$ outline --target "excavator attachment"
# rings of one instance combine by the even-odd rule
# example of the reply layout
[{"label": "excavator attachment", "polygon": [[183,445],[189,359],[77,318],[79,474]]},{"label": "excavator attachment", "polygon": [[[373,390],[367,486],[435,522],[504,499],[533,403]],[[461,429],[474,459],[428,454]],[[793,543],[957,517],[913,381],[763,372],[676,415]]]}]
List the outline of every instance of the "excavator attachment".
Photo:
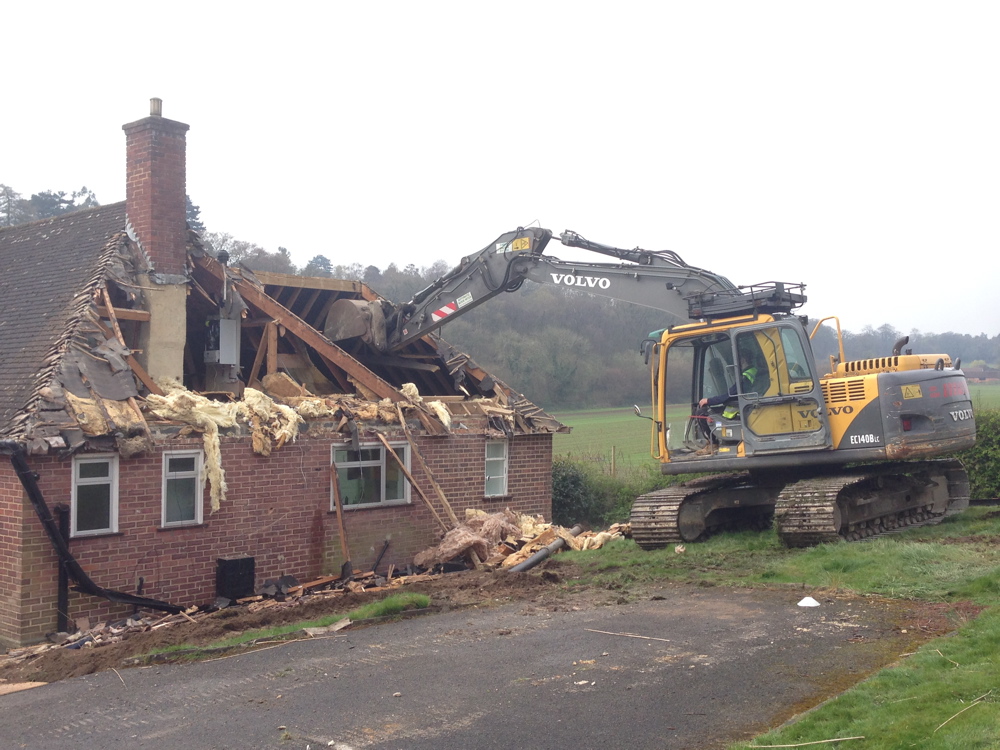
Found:
[{"label": "excavator attachment", "polygon": [[382,353],[386,350],[386,320],[380,303],[375,301],[340,299],[333,304],[328,313],[324,327],[324,335],[333,342],[340,342],[359,337]]}]

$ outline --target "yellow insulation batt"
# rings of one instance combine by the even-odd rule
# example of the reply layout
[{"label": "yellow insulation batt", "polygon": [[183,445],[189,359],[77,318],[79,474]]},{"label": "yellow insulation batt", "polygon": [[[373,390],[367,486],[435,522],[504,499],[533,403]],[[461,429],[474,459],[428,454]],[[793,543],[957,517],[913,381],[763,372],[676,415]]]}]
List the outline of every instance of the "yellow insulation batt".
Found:
[{"label": "yellow insulation batt", "polygon": [[203,433],[206,473],[209,481],[211,509],[213,513],[218,510],[227,490],[224,471],[221,465],[221,455],[219,441],[219,428],[236,426],[237,404],[212,401],[203,396],[175,386],[170,388],[164,396],[150,395],[145,399],[151,411],[162,418],[182,422]]},{"label": "yellow insulation batt", "polygon": [[440,401],[433,401],[426,404],[429,409],[436,415],[448,431],[451,429],[452,418],[451,414],[444,403]]},{"label": "yellow insulation batt", "polygon": [[221,402],[212,400],[173,384],[168,384],[164,396],[150,395],[145,399],[151,411],[159,417],[187,424],[203,434],[206,474],[209,481],[212,513],[217,511],[226,496],[227,488],[224,469],[221,464],[219,429],[234,427],[239,420],[250,425],[253,433],[251,442],[255,451],[264,455],[270,454],[272,438],[279,448],[297,437],[299,424],[305,421],[290,407],[278,404],[265,394],[252,388],[245,388],[243,401],[237,402]]}]

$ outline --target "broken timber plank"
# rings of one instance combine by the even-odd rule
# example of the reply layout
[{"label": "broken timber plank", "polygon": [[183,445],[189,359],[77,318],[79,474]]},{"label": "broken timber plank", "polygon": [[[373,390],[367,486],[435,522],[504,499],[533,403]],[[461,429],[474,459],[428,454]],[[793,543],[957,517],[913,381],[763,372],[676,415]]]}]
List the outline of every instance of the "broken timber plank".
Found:
[{"label": "broken timber plank", "polygon": [[113,315],[121,320],[130,320],[142,322],[148,322],[151,318],[149,311],[126,308],[122,308],[103,306],[97,305],[97,311],[101,316],[109,318]]},{"label": "broken timber plank", "polygon": [[301,588],[306,591],[310,589],[340,580],[340,575],[335,576],[324,576],[301,585]]},{"label": "broken timber plank", "polygon": [[331,460],[331,473],[338,530],[343,558],[346,565],[350,568],[351,555],[349,550],[345,527],[343,520],[343,510],[338,471],[335,461]]},{"label": "broken timber plank", "polygon": [[397,404],[397,411],[403,431],[411,450],[441,501],[443,506],[454,524],[457,526],[459,522],[452,508],[439,484],[417,448],[416,444],[406,424],[401,407]]},{"label": "broken timber plank", "polygon": [[102,286],[101,291],[117,340],[124,346],[126,346],[123,334],[121,330],[106,286]]},{"label": "broken timber plank", "polygon": [[255,383],[259,383],[258,374],[267,351],[267,341],[268,337],[267,332],[274,324],[274,320],[269,320],[264,324],[265,328],[265,332],[260,339],[255,357],[247,382],[253,388]]},{"label": "broken timber plank", "polygon": [[[436,520],[446,532],[450,530],[448,526],[439,515],[431,502],[417,484],[410,473],[386,439],[381,433],[376,433],[377,436],[395,460],[411,485],[417,492],[428,507]],[[457,526],[457,519],[454,524]]]},{"label": "broken timber plank", "polygon": [[[131,353],[126,357],[126,361],[136,376],[151,393],[162,396],[164,393],[150,377],[144,368],[137,361]],[[102,320],[97,320],[106,338],[110,340],[115,337],[114,331]]]},{"label": "broken timber plank", "polygon": [[[410,483],[414,487],[434,513],[433,505],[416,483],[408,470],[382,434],[377,432],[378,437],[385,447],[391,454]],[[453,509],[438,485],[432,478],[432,483],[437,490],[443,505],[455,529],[460,523]],[[482,561],[474,549],[470,548],[468,553],[476,570],[482,569]],[[411,449],[415,449],[411,439],[407,436]]]},{"label": "broken timber plank", "polygon": [[266,375],[272,375],[277,372],[278,340],[278,321],[274,320],[265,330],[266,340]]}]

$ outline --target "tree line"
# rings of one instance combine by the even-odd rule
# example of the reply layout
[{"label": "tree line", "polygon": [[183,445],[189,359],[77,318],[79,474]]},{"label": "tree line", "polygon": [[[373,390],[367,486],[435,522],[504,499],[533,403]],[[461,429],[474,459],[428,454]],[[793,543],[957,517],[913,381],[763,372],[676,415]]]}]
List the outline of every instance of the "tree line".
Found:
[{"label": "tree line", "polygon": [[[504,294],[448,323],[440,332],[444,338],[473,357],[479,365],[548,409],[612,407],[648,402],[650,392],[649,371],[639,350],[640,341],[668,323],[659,311],[588,295],[584,292],[528,282],[515,292]],[[222,232],[208,231],[200,219],[200,208],[187,199],[188,225],[200,233],[212,252],[227,251],[231,264],[241,263],[252,270],[363,281],[385,298],[397,303],[409,301],[416,293],[451,269],[442,259],[426,267],[391,263],[384,269],[358,263],[336,264],[320,253],[298,268],[286,247],[272,251]],[[0,226],[38,219],[99,205],[93,193],[85,188],[70,192],[45,191],[26,199],[0,183]],[[907,348],[919,353],[938,353],[961,359],[964,366],[996,366],[1000,361],[1000,336],[911,331]],[[887,323],[878,327],[866,326],[859,332],[843,331],[845,354],[849,360],[888,356],[904,334]],[[819,372],[828,371],[830,355],[839,354],[835,330],[826,324],[816,334],[812,342]]]},{"label": "tree line", "polygon": [[51,218],[69,212],[97,206],[99,204],[93,192],[84,186],[71,192],[49,190],[33,194],[27,199],[9,186],[0,182],[0,226],[13,226],[33,221]]}]

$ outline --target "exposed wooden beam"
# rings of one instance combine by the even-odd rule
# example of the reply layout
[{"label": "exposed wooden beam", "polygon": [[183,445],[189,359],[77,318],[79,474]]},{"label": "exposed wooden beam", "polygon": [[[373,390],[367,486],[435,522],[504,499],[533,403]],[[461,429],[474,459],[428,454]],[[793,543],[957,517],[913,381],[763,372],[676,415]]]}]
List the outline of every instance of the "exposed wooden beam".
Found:
[{"label": "exposed wooden beam", "polygon": [[253,275],[263,284],[267,286],[296,287],[308,289],[325,289],[331,291],[361,293],[366,286],[363,282],[316,277],[312,277],[260,271],[254,271]]},{"label": "exposed wooden beam", "polygon": [[113,316],[120,320],[129,320],[145,322],[150,321],[150,313],[145,310],[110,307],[106,306],[97,306],[97,312],[101,317],[110,319]]},{"label": "exposed wooden beam", "polygon": [[301,293],[302,289],[300,286],[296,288],[292,289],[290,294],[287,299],[281,302],[286,308],[291,309]]},{"label": "exposed wooden beam", "polygon": [[437,372],[441,369],[438,365],[425,362],[418,362],[411,359],[396,356],[376,355],[367,355],[367,359],[374,364],[412,370],[419,370],[429,372]]},{"label": "exposed wooden beam", "polygon": [[266,370],[266,375],[272,375],[276,373],[278,368],[277,359],[278,337],[278,323],[275,321],[265,329],[265,334],[267,347]]},{"label": "exposed wooden beam", "polygon": [[[264,314],[276,319],[280,318],[283,325],[292,333],[330,362],[345,371],[358,382],[382,398],[388,398],[392,401],[406,401],[405,397],[394,387],[353,358],[311,326],[246,280],[241,278],[234,278],[232,283],[247,304]],[[221,285],[225,277],[225,270],[215,259],[207,256],[193,258],[196,265],[216,278]]]},{"label": "exposed wooden beam", "polygon": [[[310,319],[310,313],[317,300],[320,296],[323,290],[315,289],[312,293],[302,308],[301,317],[308,322]],[[321,325],[326,321],[322,321]]]},{"label": "exposed wooden beam", "polygon": [[[246,383],[252,387],[258,382],[258,374],[267,350],[266,335],[262,334],[258,342],[257,349],[254,361]],[[273,321],[268,321],[268,329],[273,325]]]},{"label": "exposed wooden beam", "polygon": [[120,328],[117,317],[106,286],[101,286],[101,292],[106,306],[105,308],[108,312],[113,328],[116,337],[121,345],[127,348],[124,337]]},{"label": "exposed wooden beam", "polygon": [[[150,377],[145,370],[134,357],[130,354],[126,357],[126,361],[135,374],[151,393],[162,396],[164,393]],[[98,324],[100,325],[105,336],[108,340],[118,338],[112,328],[102,321],[98,320]]]}]

